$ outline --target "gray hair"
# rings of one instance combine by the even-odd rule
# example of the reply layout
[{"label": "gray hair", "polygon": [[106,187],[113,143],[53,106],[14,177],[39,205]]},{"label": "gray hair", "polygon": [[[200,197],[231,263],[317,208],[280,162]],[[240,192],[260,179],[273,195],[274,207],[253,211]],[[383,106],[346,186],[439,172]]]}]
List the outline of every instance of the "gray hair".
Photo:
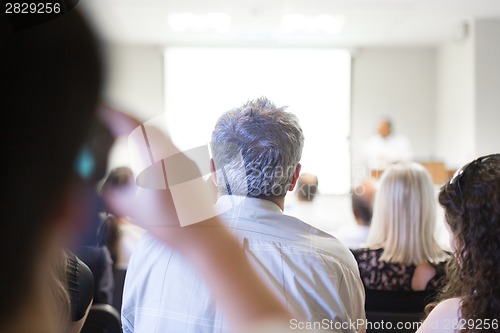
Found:
[{"label": "gray hair", "polygon": [[265,97],[261,97],[223,114],[218,120],[212,135],[212,155],[216,169],[218,188],[219,194],[229,194],[260,198],[285,196],[292,181],[294,173],[301,157],[304,141],[303,132],[295,115],[285,111],[286,107],[277,107]]}]

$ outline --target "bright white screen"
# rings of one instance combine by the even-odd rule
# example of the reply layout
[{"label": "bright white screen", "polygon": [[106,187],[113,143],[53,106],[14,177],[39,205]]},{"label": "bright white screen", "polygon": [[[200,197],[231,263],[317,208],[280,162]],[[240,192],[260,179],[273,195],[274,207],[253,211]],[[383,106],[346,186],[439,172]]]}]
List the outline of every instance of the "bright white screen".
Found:
[{"label": "bright white screen", "polygon": [[350,132],[350,79],[351,61],[350,54],[345,50],[310,49],[175,48],[168,48],[165,52],[165,98],[169,132],[174,142],[182,149],[188,149],[208,143],[217,118],[224,112],[241,105],[248,100],[263,96],[267,97],[279,106],[289,106],[288,110],[296,115],[299,119],[305,135],[305,144],[301,163],[303,172],[309,172],[318,175],[320,192],[326,194],[346,194],[350,188],[350,152],[348,140]]}]

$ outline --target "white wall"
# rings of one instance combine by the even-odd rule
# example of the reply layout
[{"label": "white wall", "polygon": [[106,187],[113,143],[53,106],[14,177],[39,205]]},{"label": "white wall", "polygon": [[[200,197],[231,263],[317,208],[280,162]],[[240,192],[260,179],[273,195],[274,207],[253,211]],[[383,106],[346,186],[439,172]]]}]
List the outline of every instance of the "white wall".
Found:
[{"label": "white wall", "polygon": [[478,156],[500,151],[500,131],[497,126],[500,122],[500,42],[498,36],[500,36],[500,19],[481,19],[470,25],[470,30],[467,38],[459,41],[450,41],[442,45],[438,51],[437,94],[437,143],[437,155],[445,160],[449,168],[457,168]]},{"label": "white wall", "polygon": [[[163,50],[157,46],[141,45],[123,45],[111,44],[106,47],[104,55],[107,72],[104,93],[105,100],[145,121],[162,114],[164,109]],[[113,146],[108,162],[108,169],[129,164],[128,157],[127,138],[122,138]]]},{"label": "white wall", "polygon": [[475,40],[476,44],[475,53],[475,70],[476,118],[475,124],[476,134],[476,156],[500,152],[500,48],[500,19],[486,19],[476,21],[475,28]]},{"label": "white wall", "polygon": [[121,45],[111,44],[105,50],[105,58],[107,69],[107,82],[104,94],[107,99],[125,108],[129,112],[133,113],[142,120],[147,120],[163,113],[164,108],[163,71],[163,50],[157,46],[141,45]]},{"label": "white wall", "polygon": [[440,46],[437,53],[437,102],[436,125],[436,156],[444,161],[448,168],[455,169],[469,161],[474,157],[476,144],[475,135],[475,97],[474,90],[475,82],[474,59],[474,37],[472,31],[466,39],[450,41]]},{"label": "white wall", "polygon": [[356,181],[368,175],[367,170],[361,166],[360,155],[364,141],[375,133],[378,120],[383,116],[388,116],[393,119],[395,132],[405,136],[410,140],[414,154],[415,159],[429,160],[435,155],[435,128],[435,71],[436,53],[434,48],[378,48],[373,49],[363,49],[353,58],[352,105],[352,125],[351,139],[353,154],[353,179]]}]

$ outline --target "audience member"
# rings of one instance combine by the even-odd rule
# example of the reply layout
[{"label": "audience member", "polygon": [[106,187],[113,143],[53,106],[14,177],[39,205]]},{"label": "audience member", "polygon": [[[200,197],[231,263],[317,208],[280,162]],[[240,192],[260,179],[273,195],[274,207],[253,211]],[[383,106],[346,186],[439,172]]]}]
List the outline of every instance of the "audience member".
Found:
[{"label": "audience member", "polygon": [[304,221],[314,227],[330,234],[335,225],[341,221],[342,212],[335,208],[328,196],[322,195],[318,192],[318,187],[319,181],[315,174],[305,173],[300,175],[293,193],[287,194],[283,211],[289,215]]},{"label": "audience member", "polygon": [[319,184],[317,176],[312,174],[304,173],[299,176],[297,183],[297,187],[296,191],[297,195],[299,201],[312,201],[315,197],[318,190],[318,186]]},{"label": "audience member", "polygon": [[116,264],[118,260],[119,232],[117,219],[113,214],[102,213],[101,216],[102,222],[98,231],[97,242],[98,246],[105,246],[109,253],[110,257],[112,261],[112,266],[113,272],[116,268]]},{"label": "audience member", "polygon": [[382,170],[388,167],[390,164],[398,162],[409,162],[412,158],[412,153],[411,146],[408,139],[402,135],[398,135],[394,133],[394,126],[392,122],[389,118],[384,118],[379,121],[376,135],[372,137],[365,143],[364,150],[364,156],[368,164],[368,168],[371,170]]},{"label": "audience member", "polygon": [[353,189],[351,197],[352,209],[355,221],[355,223],[341,228],[333,235],[351,249],[357,249],[360,247],[366,242],[370,228],[373,211],[373,203],[377,184],[377,180],[373,178],[368,178],[360,183]]},{"label": "audience member", "polygon": [[[300,160],[304,138],[296,118],[282,108],[277,107],[264,97],[221,115],[212,134],[213,170],[212,175],[221,196],[217,203],[218,208],[230,207],[220,216],[237,239],[253,266],[295,318],[320,321],[324,319],[342,322],[364,319],[364,294],[355,260],[344,245],[334,238],[292,217],[283,214],[284,199],[286,192],[294,190],[300,171]],[[132,256],[126,279],[122,311],[122,318],[125,332],[153,332],[157,326],[166,331],[185,332],[216,332],[227,331],[226,316],[212,297],[209,290],[187,261],[170,247],[150,236],[145,236]],[[153,228],[153,233],[163,239],[167,236],[168,228]],[[170,243],[183,241],[170,235]],[[145,221],[155,226],[156,221]]]},{"label": "audience member", "polygon": [[107,154],[113,142],[113,136],[107,127],[101,121],[94,121],[90,127],[86,141],[75,162],[75,168],[78,174],[84,181],[84,187],[81,192],[82,212],[75,223],[74,240],[69,249],[75,253],[90,269],[94,278],[93,304],[111,304],[114,286],[112,267],[113,263],[107,247],[98,243],[98,231],[102,225],[102,219],[100,215],[103,205],[103,200],[96,194],[95,185],[105,174],[107,166]]},{"label": "audience member", "polygon": [[[352,251],[358,263],[363,284],[367,290],[402,291],[425,291],[434,292],[441,286],[445,271],[445,264],[448,257],[447,253],[441,249],[434,237],[436,218],[436,205],[433,185],[429,174],[421,165],[413,163],[391,165],[383,174],[375,196],[374,209],[372,223],[366,247]],[[372,303],[367,292],[367,306]]]},{"label": "audience member", "polygon": [[75,253],[81,261],[83,261],[90,269],[94,278],[93,291],[93,304],[112,304],[113,298],[114,281],[112,268],[113,266],[113,262],[109,251],[106,246],[98,246],[94,245],[90,246],[86,245],[78,248]]},{"label": "audience member", "polygon": [[[145,231],[141,228],[131,223],[127,217],[122,217],[118,218],[112,215],[108,215],[104,220],[102,229],[100,231],[100,236],[106,246],[110,251],[113,262],[113,268],[126,270],[132,253]],[[127,167],[120,167],[110,171],[109,175],[103,182],[101,188],[100,193],[103,198],[109,193],[110,189],[117,188],[128,185],[134,181],[132,170]]]},{"label": "audience member", "polygon": [[429,306],[432,310],[417,333],[437,332],[461,332],[466,333],[479,332],[498,332],[500,317],[500,206],[500,154],[493,154],[476,159],[459,170],[441,189],[438,200],[445,210],[445,222],[450,232],[451,243],[455,259],[450,263],[448,281],[439,298],[439,303]]}]

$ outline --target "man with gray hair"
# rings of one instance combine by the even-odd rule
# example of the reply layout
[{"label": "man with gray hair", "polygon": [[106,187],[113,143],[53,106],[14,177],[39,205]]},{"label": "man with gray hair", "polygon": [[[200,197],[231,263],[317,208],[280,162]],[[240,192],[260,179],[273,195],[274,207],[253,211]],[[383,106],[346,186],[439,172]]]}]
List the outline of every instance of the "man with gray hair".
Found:
[{"label": "man with gray hair", "polygon": [[[241,243],[246,252],[250,262],[294,317],[290,322],[290,329],[303,329],[328,330],[334,332],[364,332],[364,291],[356,262],[350,251],[335,238],[295,218],[283,214],[285,195],[295,187],[301,168],[300,161],[304,140],[304,135],[296,117],[275,105],[266,98],[260,98],[223,114],[219,119],[212,134],[212,178],[219,192],[217,207],[221,213],[221,218]],[[214,302],[203,280],[181,256],[151,237],[146,236],[133,255],[127,272],[122,311],[124,333],[191,332],[230,332],[220,308]]]}]

